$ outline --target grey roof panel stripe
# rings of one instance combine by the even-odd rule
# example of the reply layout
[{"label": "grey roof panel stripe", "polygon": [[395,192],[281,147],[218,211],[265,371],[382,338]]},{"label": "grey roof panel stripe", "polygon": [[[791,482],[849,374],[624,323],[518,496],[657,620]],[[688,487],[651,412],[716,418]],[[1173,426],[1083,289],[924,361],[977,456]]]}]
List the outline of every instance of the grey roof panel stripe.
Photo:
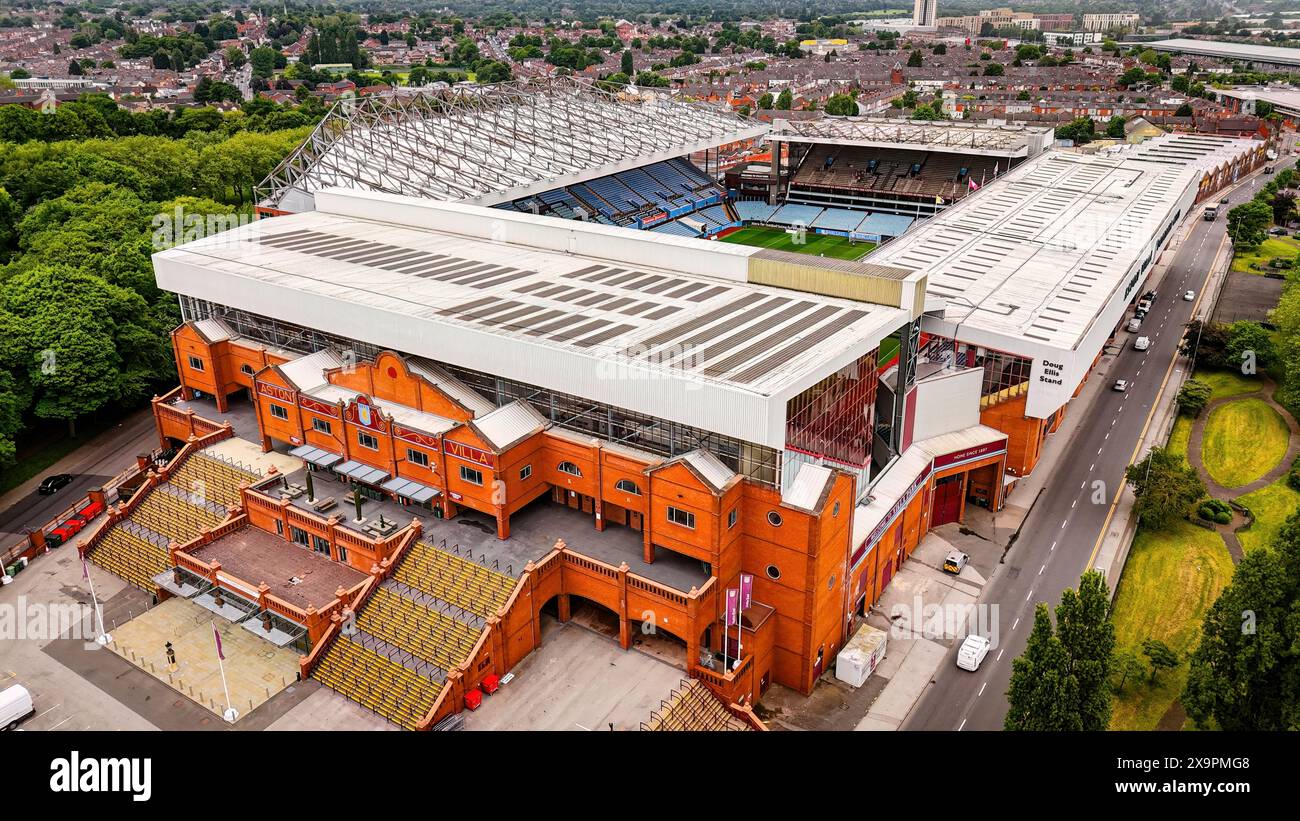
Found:
[{"label": "grey roof panel stripe", "polygon": [[584,348],[588,348],[608,340],[635,329],[636,326],[627,324],[620,324],[606,329],[576,341],[573,344],[577,347]]},{"label": "grey roof panel stripe", "polygon": [[[792,334],[798,333],[799,328],[781,328],[756,342],[705,368],[703,374],[710,376],[720,376],[765,353],[790,338]],[[802,321],[804,328],[821,322],[839,312],[840,308],[833,306],[824,306],[814,311]]]},{"label": "grey roof panel stripe", "polygon": [[637,347],[642,350],[671,341],[686,334],[692,333],[735,312],[743,309],[764,298],[764,294],[756,293],[749,293],[715,311],[640,341]]},{"label": "grey roof panel stripe", "polygon": [[596,319],[581,325],[563,330],[548,337],[549,340],[562,342],[571,340],[612,324],[607,319]]},{"label": "grey roof panel stripe", "polygon": [[438,315],[447,316],[464,312],[486,304],[495,300],[497,297],[485,297],[457,306],[437,311]]},{"label": "grey roof panel stripe", "polygon": [[802,353],[828,339],[867,315],[864,311],[849,311],[833,321],[812,332],[806,336],[779,350],[767,358],[752,365],[735,375],[736,380],[748,384],[772,371]]}]

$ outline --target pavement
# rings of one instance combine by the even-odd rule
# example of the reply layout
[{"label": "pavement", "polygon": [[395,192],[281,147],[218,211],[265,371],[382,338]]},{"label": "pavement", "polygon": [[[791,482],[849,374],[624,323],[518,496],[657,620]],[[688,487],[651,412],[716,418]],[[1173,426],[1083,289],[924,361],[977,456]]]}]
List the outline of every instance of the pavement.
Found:
[{"label": "pavement", "polygon": [[[146,409],[130,415],[117,425],[93,438],[46,470],[0,497],[0,546],[7,545],[21,537],[26,529],[42,526],[84,497],[87,490],[98,486],[134,464],[136,454],[148,454],[159,446],[151,409]],[[39,495],[37,488],[45,476],[67,472],[75,477],[73,483],[48,496]]]},{"label": "pavement", "polygon": [[[1208,317],[1230,256],[1225,219],[1205,222],[1197,210],[1189,215],[1172,247],[1163,254],[1147,286],[1160,292],[1157,304],[1136,335],[1122,330],[1094,369],[1080,396],[1071,404],[1062,428],[1048,439],[1040,465],[1017,488],[1012,499],[1028,508],[1019,536],[981,591],[980,602],[996,608],[997,647],[974,674],[955,667],[955,641],[936,657],[935,647],[925,647],[911,665],[912,648],[897,668],[904,677],[892,693],[888,685],[859,727],[863,729],[996,730],[1003,726],[1012,660],[1024,650],[1038,601],[1055,607],[1064,589],[1075,587],[1083,571],[1094,566],[1106,573],[1113,594],[1136,528],[1132,511],[1133,497],[1124,480],[1124,469],[1152,447],[1165,442],[1175,414],[1172,398],[1191,369],[1177,351],[1184,325],[1195,316]],[[1263,183],[1258,173],[1238,184],[1229,195],[1232,206],[1248,200]],[[1149,336],[1152,344],[1147,351],[1136,351],[1130,342],[1137,335]],[[1109,389],[1117,377],[1129,380],[1130,388],[1121,393]],[[1198,294],[1192,303],[1181,299],[1186,289]],[[1280,169],[1293,163],[1290,157],[1276,164]]]}]

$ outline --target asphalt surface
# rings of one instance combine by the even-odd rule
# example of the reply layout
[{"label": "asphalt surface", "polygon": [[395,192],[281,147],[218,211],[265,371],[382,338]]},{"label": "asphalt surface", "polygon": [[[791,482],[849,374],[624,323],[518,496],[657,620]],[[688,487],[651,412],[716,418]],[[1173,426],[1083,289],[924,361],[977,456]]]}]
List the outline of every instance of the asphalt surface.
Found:
[{"label": "asphalt surface", "polygon": [[[151,412],[147,409],[129,417],[121,423],[91,440],[33,479],[0,498],[0,544],[8,544],[12,537],[25,532],[24,528],[41,526],[82,498],[87,490],[103,483],[134,463],[137,453],[148,453],[159,446]],[[39,495],[36,489],[45,476],[68,472],[75,477],[72,483],[48,496]]]},{"label": "asphalt surface", "polygon": [[[1105,382],[1090,404],[1070,407],[1069,414],[1083,414],[1070,444],[1023,524],[1020,536],[985,588],[980,603],[998,603],[999,646],[989,654],[978,671],[971,673],[955,667],[957,641],[901,729],[910,730],[1002,730],[1013,659],[1023,652],[1033,624],[1034,608],[1039,601],[1055,607],[1064,589],[1076,587],[1109,523],[1109,514],[1167,376],[1188,363],[1176,353],[1185,326],[1199,304],[1201,316],[1209,314],[1209,304],[1200,305],[1210,267],[1226,235],[1226,216],[1206,223],[1198,206],[1193,213],[1194,225],[1159,282],[1146,284],[1141,291],[1158,290],[1158,299],[1137,333],[1120,332],[1108,353],[1123,345],[1105,373],[1091,376]],[[1259,175],[1242,183],[1229,194],[1230,207],[1249,200],[1268,177]],[[1147,351],[1135,351],[1132,341],[1143,334],[1152,340]],[[1131,386],[1123,393],[1109,390],[1115,379],[1127,379]],[[1289,156],[1274,163],[1279,170],[1293,163]],[[1183,301],[1185,290],[1196,291],[1196,302]],[[1094,481],[1105,483],[1101,493],[1094,495]]]}]

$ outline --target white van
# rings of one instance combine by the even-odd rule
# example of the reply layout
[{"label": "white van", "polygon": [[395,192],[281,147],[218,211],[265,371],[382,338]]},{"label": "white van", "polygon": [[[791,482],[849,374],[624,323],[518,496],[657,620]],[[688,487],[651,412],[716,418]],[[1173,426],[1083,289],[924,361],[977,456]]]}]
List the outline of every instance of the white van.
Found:
[{"label": "white van", "polygon": [[13,730],[21,721],[34,714],[34,705],[29,691],[21,685],[14,685],[0,692],[0,729]]},{"label": "white van", "polygon": [[957,656],[957,667],[969,671],[976,671],[990,650],[991,643],[989,639],[972,633],[966,637],[959,649]]}]

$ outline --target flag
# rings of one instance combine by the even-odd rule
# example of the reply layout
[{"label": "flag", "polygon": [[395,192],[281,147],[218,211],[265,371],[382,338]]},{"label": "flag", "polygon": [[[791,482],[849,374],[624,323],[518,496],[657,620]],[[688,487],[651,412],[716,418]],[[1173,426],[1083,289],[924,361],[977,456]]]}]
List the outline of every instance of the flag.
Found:
[{"label": "flag", "polygon": [[936,196],[935,199],[935,203],[938,204],[943,204],[944,202],[942,196]]},{"label": "flag", "polygon": [[740,576],[740,610],[748,609],[752,602],[752,595],[754,575],[742,573]]},{"label": "flag", "polygon": [[980,186],[973,179],[969,179],[969,190],[973,192],[974,191],[978,190]]},{"label": "flag", "polygon": [[725,620],[726,626],[731,626],[737,624],[739,620],[739,590],[734,588],[728,588],[726,592],[726,607]]},{"label": "flag", "polygon": [[995,163],[995,167],[993,171],[993,176],[995,177],[999,174],[999,170],[1000,164]]},{"label": "flag", "polygon": [[82,557],[83,573],[83,579],[89,580],[87,561],[84,555]]},{"label": "flag", "polygon": [[218,629],[214,622],[213,626],[215,642],[218,656],[220,660],[224,661],[225,657],[223,651],[222,643]]}]

